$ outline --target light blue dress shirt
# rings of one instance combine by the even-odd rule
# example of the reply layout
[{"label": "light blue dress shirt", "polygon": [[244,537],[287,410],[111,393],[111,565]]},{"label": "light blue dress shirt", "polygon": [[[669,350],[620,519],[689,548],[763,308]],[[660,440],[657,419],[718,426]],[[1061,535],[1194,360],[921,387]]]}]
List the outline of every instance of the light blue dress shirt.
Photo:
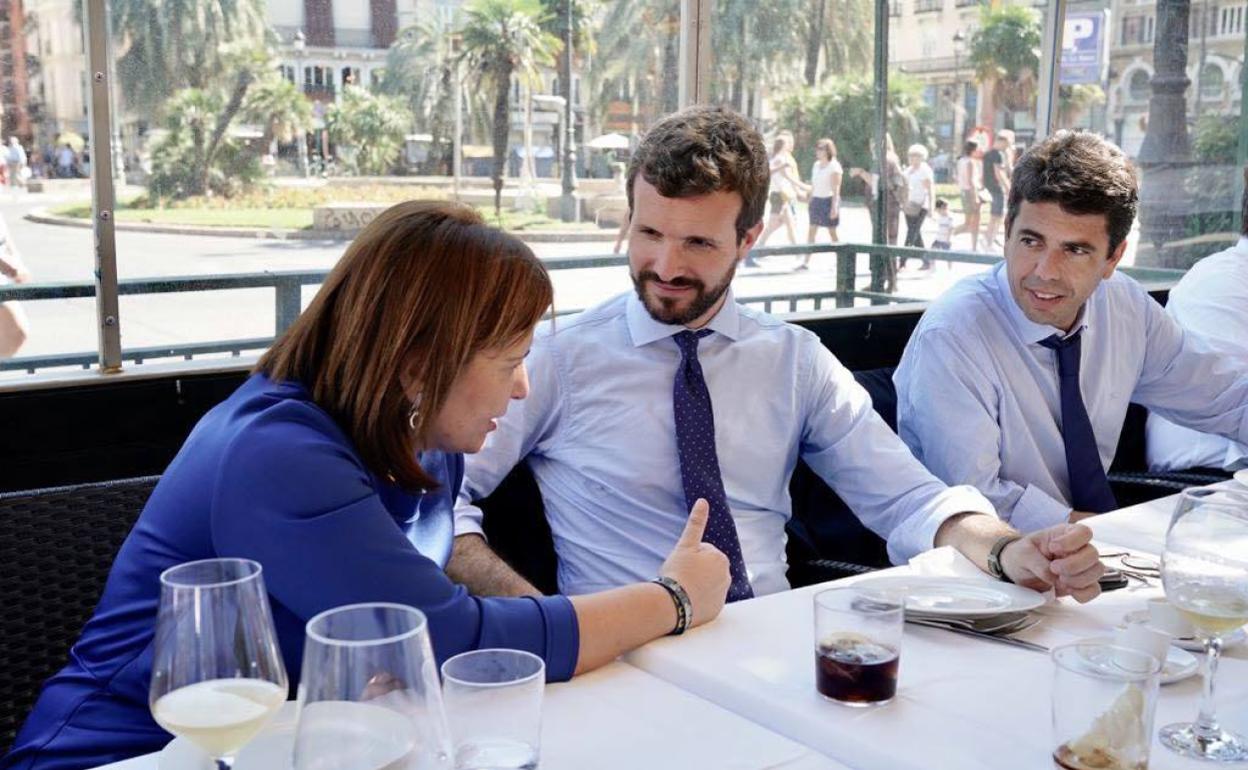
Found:
[{"label": "light blue dress shirt", "polygon": [[[1065,520],[1070,513],[1068,476],[1060,422],[1060,395],[1056,354],[1038,343],[1062,330],[1028,321],[1009,290],[1004,262],[988,271],[962,280],[928,308],[908,344],[894,379],[897,386],[899,433],[921,461],[945,482],[973,484],[991,500],[1003,518],[1022,531],[1033,531]],[[1112,462],[1129,402],[1139,403],[1177,422],[1241,440],[1248,436],[1248,373],[1179,327],[1139,284],[1119,272],[1099,285],[1084,307],[1077,328],[1082,327],[1081,390],[1105,468]]]},{"label": "light blue dress shirt", "polygon": [[[673,381],[681,356],[672,336],[685,327],[655,322],[632,292],[615,298],[539,334],[528,360],[531,396],[513,404],[481,452],[467,458],[466,475],[456,512],[456,533],[481,532],[480,511],[467,502],[489,494],[517,463],[527,457],[542,493],[559,560],[559,588],[570,595],[600,590],[654,577],[687,522],[673,417]],[[757,595],[787,589],[784,527],[792,512],[787,484],[800,456],[833,487],[870,528],[887,539],[890,558],[899,563],[932,546],[937,529],[946,518],[961,511],[993,512],[986,499],[969,487],[949,489],[925,470],[873,410],[867,393],[811,332],[735,303],[730,293],[699,346],[699,358],[713,402],[716,442],[725,489],[753,589]]]},{"label": "light blue dress shirt", "polygon": [[[1214,349],[1238,362],[1240,369],[1248,370],[1248,238],[1241,237],[1235,246],[1204,258],[1197,262],[1170,291],[1166,312],[1185,330],[1202,338]],[[1147,425],[1146,442],[1149,467],[1155,471],[1181,470],[1198,467],[1217,468],[1233,471],[1248,467],[1248,445],[1218,436],[1194,431],[1150,414]]]}]

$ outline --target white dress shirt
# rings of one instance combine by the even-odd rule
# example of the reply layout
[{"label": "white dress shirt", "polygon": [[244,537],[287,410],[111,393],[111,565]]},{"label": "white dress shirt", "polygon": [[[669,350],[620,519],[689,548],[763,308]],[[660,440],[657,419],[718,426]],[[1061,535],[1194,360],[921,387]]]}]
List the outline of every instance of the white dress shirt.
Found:
[{"label": "white dress shirt", "polygon": [[[456,533],[481,532],[480,511],[468,502],[489,494],[516,464],[527,457],[542,493],[559,560],[558,580],[562,593],[584,594],[654,577],[689,517],[680,475],[673,415],[673,384],[681,353],[671,337],[685,327],[656,322],[631,291],[539,333],[528,359],[532,395],[513,404],[479,454],[469,455],[456,520]],[[800,456],[829,483],[871,529],[886,538],[890,558],[898,563],[932,547],[937,529],[946,518],[961,511],[993,512],[986,499],[970,487],[948,488],[925,470],[872,408],[869,396],[813,333],[737,304],[730,294],[698,346],[699,359],[712,398],[721,475],[754,592],[759,595],[786,589],[785,526],[792,513],[788,482]]]},{"label": "white dress shirt", "polygon": [[[931,471],[948,483],[972,483],[993,502],[1001,516],[1021,531],[1033,531],[1065,520],[1071,511],[1064,445],[1060,425],[1061,406],[1056,353],[1038,342],[1063,331],[1027,320],[1009,290],[1004,262],[986,272],[962,280],[929,307],[911,338],[894,377],[897,386],[899,434]],[[1248,372],[1181,329],[1135,281],[1118,272],[1098,287],[1081,311],[1082,347],[1080,374],[1081,391],[1105,469],[1113,459],[1128,405],[1131,401],[1201,430],[1241,438],[1248,437]]]},{"label": "white dress shirt", "polygon": [[[1170,292],[1166,312],[1184,329],[1204,339],[1212,348],[1236,361],[1241,370],[1248,371],[1248,238],[1241,237],[1235,246],[1198,261]],[[1219,436],[1197,432],[1150,414],[1147,425],[1147,453],[1150,469],[1157,471],[1179,470],[1198,467],[1219,468],[1232,471],[1248,467],[1248,445]]]}]

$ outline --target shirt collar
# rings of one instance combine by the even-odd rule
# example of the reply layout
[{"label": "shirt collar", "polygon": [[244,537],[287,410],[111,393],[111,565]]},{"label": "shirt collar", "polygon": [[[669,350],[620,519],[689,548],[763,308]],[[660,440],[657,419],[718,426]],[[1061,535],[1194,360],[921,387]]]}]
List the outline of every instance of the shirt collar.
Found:
[{"label": "shirt collar", "polygon": [[1089,307],[1102,288],[1098,287],[1080,309],[1071,333],[1053,326],[1036,323],[1027,318],[1018,304],[1011,290],[1006,264],[1004,260],[994,268],[996,275],[997,302],[1004,308],[1014,328],[1027,344],[1036,344],[1055,335],[1063,339],[1090,328]]},{"label": "shirt collar", "polygon": [[[686,328],[681,325],[661,323],[652,317],[634,291],[627,298],[626,315],[628,328],[634,347],[640,347],[673,336]],[[703,328],[712,330],[725,336],[734,341],[740,337],[740,313],[731,288],[725,294],[724,301],[720,309],[707,325]]]}]

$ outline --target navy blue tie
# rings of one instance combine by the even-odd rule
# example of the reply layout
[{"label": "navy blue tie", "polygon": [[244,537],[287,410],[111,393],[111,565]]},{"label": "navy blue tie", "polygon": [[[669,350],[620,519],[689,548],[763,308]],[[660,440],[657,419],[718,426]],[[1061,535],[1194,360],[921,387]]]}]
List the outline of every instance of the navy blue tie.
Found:
[{"label": "navy blue tie", "polygon": [[703,497],[709,505],[709,516],[703,540],[721,550],[728,559],[732,581],[727,597],[728,601],[752,598],[753,592],[749,582],[738,536],[724,489],[716,450],[713,412],[710,396],[697,355],[698,339],[709,334],[710,330],[695,332],[685,330],[673,336],[683,356],[674,381],[673,401],[678,453],[687,509],[698,499]]},{"label": "navy blue tie", "polygon": [[1055,351],[1057,356],[1060,383],[1061,427],[1064,443],[1072,507],[1077,511],[1101,513],[1118,508],[1098,451],[1095,435],[1080,390],[1081,332],[1065,338],[1055,335],[1041,341],[1040,344]]}]

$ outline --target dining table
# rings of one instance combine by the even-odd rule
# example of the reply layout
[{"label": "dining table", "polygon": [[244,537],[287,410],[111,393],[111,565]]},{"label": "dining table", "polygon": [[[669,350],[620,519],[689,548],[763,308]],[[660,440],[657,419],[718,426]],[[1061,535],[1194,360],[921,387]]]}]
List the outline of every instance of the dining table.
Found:
[{"label": "dining table", "polygon": [[[944,577],[993,581],[950,548],[925,552],[906,565],[729,604],[714,622],[643,646],[610,665],[566,683],[547,685],[543,712],[541,769],[552,770],[579,768],[721,768],[867,770],[1021,770],[1053,768],[1052,695],[1054,664],[1046,650],[1085,639],[1109,640],[1126,615],[1144,611],[1150,598],[1165,596],[1159,578],[1138,578],[1085,604],[1051,596],[1034,611],[1040,622],[1013,637],[1032,643],[1026,648],[907,622],[901,647],[898,692],[890,704],[856,709],[827,700],[816,692],[813,597],[821,591],[887,576]],[[1177,495],[1099,515],[1087,521],[1101,552],[1158,559]],[[1194,675],[1159,688],[1149,769],[1154,770],[1210,770],[1214,765],[1179,756],[1159,744],[1155,733],[1163,725],[1196,717],[1201,694],[1201,676]],[[1223,726],[1248,735],[1248,645],[1240,643],[1224,650],[1217,677],[1217,712]],[[108,766],[105,770],[170,770],[150,755]]]}]

